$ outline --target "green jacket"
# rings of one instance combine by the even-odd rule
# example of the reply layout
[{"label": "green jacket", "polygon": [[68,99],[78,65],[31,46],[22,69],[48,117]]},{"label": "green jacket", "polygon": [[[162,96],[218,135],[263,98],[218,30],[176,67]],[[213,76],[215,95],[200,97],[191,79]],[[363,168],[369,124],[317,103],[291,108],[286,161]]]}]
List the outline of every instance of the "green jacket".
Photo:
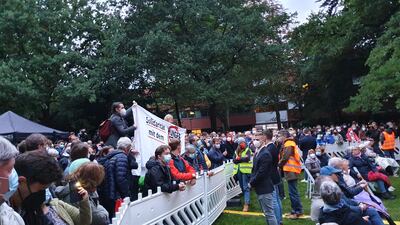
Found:
[{"label": "green jacket", "polygon": [[75,207],[56,198],[55,198],[51,200],[49,204],[55,209],[60,218],[64,220],[68,225],[90,225],[92,220],[92,216],[90,207],[89,202],[88,200],[81,201],[79,204],[79,209]]}]

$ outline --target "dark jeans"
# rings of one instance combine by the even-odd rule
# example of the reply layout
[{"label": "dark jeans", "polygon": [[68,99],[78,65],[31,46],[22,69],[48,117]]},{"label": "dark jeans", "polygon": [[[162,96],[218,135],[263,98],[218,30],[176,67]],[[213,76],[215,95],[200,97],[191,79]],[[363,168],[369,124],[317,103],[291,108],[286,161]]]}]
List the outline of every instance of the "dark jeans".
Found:
[{"label": "dark jeans", "polygon": [[99,198],[99,201],[102,206],[106,209],[109,214],[110,224],[111,222],[113,217],[114,219],[115,215],[115,200],[111,199],[103,198]]},{"label": "dark jeans", "polygon": [[297,187],[297,178],[296,180],[292,180],[288,181],[289,197],[290,197],[292,212],[290,213],[295,214],[302,214],[303,212],[302,204],[300,198]]},{"label": "dark jeans", "polygon": [[395,159],[395,156],[394,151],[390,151],[392,150],[388,151],[384,151],[383,150],[384,154],[385,157]]},{"label": "dark jeans", "polygon": [[140,176],[134,176],[132,177],[131,192],[131,201],[134,201],[138,199],[139,187],[139,182]]},{"label": "dark jeans", "polygon": [[363,213],[363,217],[365,214],[365,216],[369,216],[369,221],[374,225],[384,225],[383,221],[376,209],[370,208],[369,208]]}]

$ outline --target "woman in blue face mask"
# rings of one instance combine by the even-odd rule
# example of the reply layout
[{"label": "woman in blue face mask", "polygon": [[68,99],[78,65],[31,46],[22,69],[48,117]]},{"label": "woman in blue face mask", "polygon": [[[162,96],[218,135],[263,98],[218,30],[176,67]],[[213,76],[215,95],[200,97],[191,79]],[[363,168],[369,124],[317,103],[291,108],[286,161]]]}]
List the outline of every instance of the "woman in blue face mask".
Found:
[{"label": "woman in blue face mask", "polygon": [[15,224],[20,225],[24,224],[24,222],[20,215],[13,210],[7,203],[14,194],[18,188],[18,173],[14,170],[15,158],[19,153],[15,146],[10,143],[9,141],[2,137],[0,137],[0,177],[1,181],[0,188],[0,224]]}]

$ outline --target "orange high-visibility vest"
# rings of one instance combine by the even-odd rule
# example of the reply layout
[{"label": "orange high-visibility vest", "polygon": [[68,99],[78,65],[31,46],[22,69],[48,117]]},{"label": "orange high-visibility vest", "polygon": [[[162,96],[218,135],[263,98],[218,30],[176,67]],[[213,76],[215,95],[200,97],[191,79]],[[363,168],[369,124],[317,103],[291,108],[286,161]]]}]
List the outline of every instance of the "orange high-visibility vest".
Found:
[{"label": "orange high-visibility vest", "polygon": [[383,133],[384,137],[384,141],[381,147],[382,150],[394,150],[395,148],[395,135],[393,131],[392,134],[390,134],[385,131]]},{"label": "orange high-visibility vest", "polygon": [[293,172],[299,174],[300,174],[302,169],[301,167],[301,163],[300,158],[299,149],[295,142],[291,140],[289,140],[284,143],[284,147],[294,147],[294,156],[290,156],[289,159],[283,167],[283,171],[286,172]]}]

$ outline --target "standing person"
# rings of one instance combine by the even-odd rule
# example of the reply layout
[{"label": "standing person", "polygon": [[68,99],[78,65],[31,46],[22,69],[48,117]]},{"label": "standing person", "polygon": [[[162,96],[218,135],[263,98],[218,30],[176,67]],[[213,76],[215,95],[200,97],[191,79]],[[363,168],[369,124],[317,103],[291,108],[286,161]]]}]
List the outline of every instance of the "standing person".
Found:
[{"label": "standing person", "polygon": [[221,143],[219,138],[218,137],[214,137],[212,140],[212,146],[210,150],[207,155],[211,162],[211,168],[209,169],[213,169],[223,165],[224,159],[224,153],[225,155],[228,153],[224,152],[223,154],[220,150],[221,148]]},{"label": "standing person", "polygon": [[172,115],[171,114],[167,114],[166,116],[165,114],[164,120],[172,124],[174,124],[174,119]]},{"label": "standing person", "polygon": [[383,131],[380,137],[381,148],[383,152],[385,157],[395,159],[394,153],[395,145],[395,134],[392,128],[387,125],[386,124],[385,131]]},{"label": "standing person", "polygon": [[20,215],[11,208],[7,203],[17,190],[18,188],[18,175],[14,168],[15,158],[19,153],[15,146],[11,144],[8,140],[0,136],[0,176],[8,179],[8,192],[0,192],[0,224],[19,225],[24,225],[24,222]]},{"label": "standing person", "polygon": [[[15,169],[18,175],[18,191],[11,197],[10,201],[16,211],[18,211],[24,220],[25,224],[31,225],[38,225],[47,224],[48,220],[42,209],[44,203],[46,199],[46,193],[45,189],[49,187],[54,182],[60,181],[62,177],[62,172],[56,160],[42,151],[35,150],[37,151],[31,151],[18,155],[15,160]],[[85,206],[90,207],[87,201],[83,202]]]},{"label": "standing person", "polygon": [[250,190],[249,183],[253,164],[252,163],[252,153],[250,149],[246,144],[246,143],[245,139],[241,137],[237,141],[238,146],[236,151],[235,152],[235,157],[233,161],[234,163],[234,174],[236,174],[238,178],[242,191],[244,194],[244,199],[245,203],[243,207],[243,211],[246,212],[249,210],[250,198]]},{"label": "standing person", "polygon": [[369,129],[366,134],[369,138],[373,139],[373,149],[375,153],[382,157],[384,156],[380,148],[379,149],[380,139],[380,132],[376,123],[377,122],[372,122],[369,127]]},{"label": "standing person", "polygon": [[128,123],[127,120],[132,119],[133,121],[133,115],[131,106],[127,111],[125,108],[122,102],[114,102],[111,107],[111,112],[112,114],[109,120],[110,120],[111,124],[111,135],[110,135],[105,143],[105,145],[110,145],[114,147],[115,149],[117,146],[117,141],[122,137],[132,137],[134,134],[134,130],[137,128],[133,125],[128,127]]},{"label": "standing person", "polygon": [[288,182],[289,194],[292,209],[291,214],[289,217],[291,219],[298,219],[303,213],[303,209],[300,198],[299,193],[297,188],[298,184],[297,182],[300,174],[301,174],[301,164],[299,150],[296,144],[293,139],[287,131],[284,130],[279,132],[279,138],[282,143],[283,141],[283,149],[280,156],[279,167],[281,167],[284,173],[285,178]]},{"label": "standing person", "polygon": [[112,151],[107,155],[103,158],[99,159],[99,163],[104,166],[105,172],[105,178],[102,183],[98,188],[98,192],[99,196],[100,204],[104,206],[109,214],[109,218],[112,219],[115,215],[115,204],[117,200],[123,198],[131,196],[129,188],[131,179],[131,169],[129,164],[128,155],[131,150],[132,146],[131,140],[127,137],[123,137],[118,140],[117,145],[117,149]]},{"label": "standing person", "polygon": [[142,171],[141,164],[141,160],[140,151],[134,147],[133,147],[131,152],[130,155],[130,165],[132,177],[131,195],[132,201],[134,201],[138,199],[139,189],[139,182],[141,174],[141,169]]},{"label": "standing person", "polygon": [[361,141],[356,132],[355,133],[356,128],[354,126],[349,128],[348,129],[346,136],[347,141],[351,143],[359,142]]},{"label": "standing person", "polygon": [[260,133],[256,133],[255,137],[254,144],[257,149],[257,153],[254,158],[252,173],[250,181],[250,185],[255,188],[257,193],[259,202],[263,210],[268,225],[275,224],[281,224],[282,220],[282,214],[281,203],[275,185],[280,183],[276,181],[274,181],[278,175],[280,181],[279,173],[277,169],[278,155],[278,151],[276,147],[272,141],[273,134],[271,130],[267,130]]},{"label": "standing person", "polygon": [[[185,190],[185,183],[174,184],[170,171],[168,164],[171,160],[170,147],[167,145],[161,145],[155,150],[155,154],[146,164],[147,172],[145,176],[145,182],[144,180],[146,190],[152,190],[152,194],[157,192],[157,187],[161,187],[161,191],[164,192],[171,193],[178,190],[183,191]],[[148,192],[144,192],[145,194]]]},{"label": "standing person", "polygon": [[[315,149],[317,144],[316,139],[316,138],[311,135],[311,133],[310,129],[306,128],[303,130],[304,136],[299,141],[299,148],[301,149],[302,153],[303,162],[305,162],[308,155],[308,151],[311,149]],[[305,178],[303,181],[304,183],[307,179],[307,174],[305,174]]]},{"label": "standing person", "polygon": [[235,151],[237,147],[237,143],[235,142],[233,136],[234,136],[231,132],[227,134],[227,137],[225,142],[223,146],[223,150],[224,148],[226,152],[225,157],[227,159],[233,159],[234,155],[235,155]]},{"label": "standing person", "polygon": [[187,161],[182,158],[181,153],[181,145],[179,140],[177,139],[172,139],[169,144],[171,150],[171,154],[172,158],[169,162],[169,166],[171,173],[173,179],[179,181],[189,181],[193,186],[196,182],[196,172],[193,167],[191,167]]}]

